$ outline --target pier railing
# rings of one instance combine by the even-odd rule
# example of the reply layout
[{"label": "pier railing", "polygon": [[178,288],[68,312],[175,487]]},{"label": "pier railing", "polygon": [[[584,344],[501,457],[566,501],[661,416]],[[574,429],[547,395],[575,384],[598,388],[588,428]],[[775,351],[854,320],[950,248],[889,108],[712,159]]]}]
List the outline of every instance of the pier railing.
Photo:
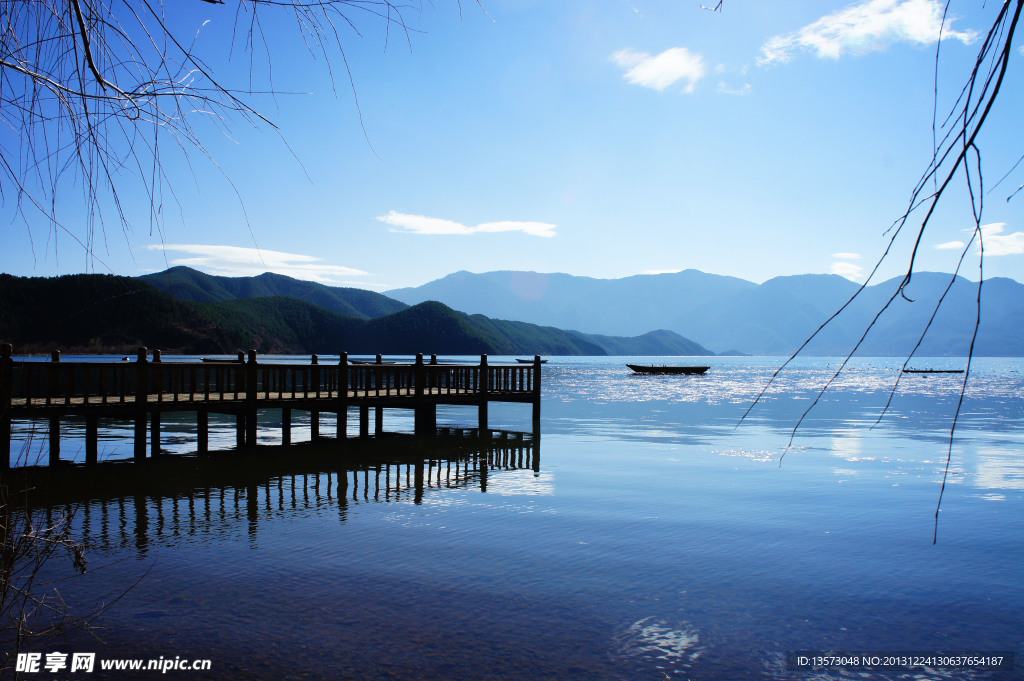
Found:
[{"label": "pier railing", "polygon": [[338,413],[338,438],[346,437],[347,408],[360,406],[360,435],[367,433],[368,408],[375,407],[378,433],[384,407],[412,408],[416,413],[416,431],[427,433],[435,427],[437,404],[467,404],[479,407],[479,427],[486,431],[488,404],[491,400],[532,403],[535,428],[540,414],[541,359],[517,365],[490,365],[485,354],[478,364],[439,364],[435,355],[426,363],[421,353],[413,363],[385,363],[379,354],[376,362],[352,362],[344,352],[336,363],[321,363],[315,354],[309,363],[260,363],[255,350],[234,360],[194,361],[164,361],[159,350],[140,348],[135,358],[118,361],[66,361],[55,351],[49,361],[14,361],[11,344],[0,345],[0,452],[0,468],[4,467],[10,447],[12,418],[49,418],[51,461],[59,461],[60,419],[71,414],[87,418],[87,460],[95,457],[97,417],[134,419],[136,458],[144,458],[146,423],[150,421],[152,450],[159,452],[160,413],[174,411],[197,411],[200,453],[206,450],[207,415],[215,411],[237,415],[239,447],[256,443],[257,409],[282,408],[284,440],[289,441],[291,409],[308,410],[315,424],[321,411]]},{"label": "pier railing", "polygon": [[142,354],[132,361],[62,361],[59,353],[54,352],[50,361],[9,361],[9,379],[3,380],[11,405],[18,409],[64,407],[72,411],[97,406],[126,406],[142,402],[166,406],[250,400],[273,401],[422,396],[469,395],[485,393],[530,396],[540,387],[535,364],[488,365],[485,356],[479,365],[423,363],[351,363],[344,354],[337,364],[321,364],[315,355],[310,364],[259,363],[254,352],[246,359],[203,362],[163,361],[158,350],[151,359]]}]

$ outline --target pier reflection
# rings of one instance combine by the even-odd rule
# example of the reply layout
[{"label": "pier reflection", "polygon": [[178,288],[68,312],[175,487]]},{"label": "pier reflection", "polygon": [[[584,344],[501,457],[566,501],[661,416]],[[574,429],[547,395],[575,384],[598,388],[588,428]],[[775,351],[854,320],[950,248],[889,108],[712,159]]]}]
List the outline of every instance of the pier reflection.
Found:
[{"label": "pier reflection", "polygon": [[269,447],[262,451],[211,457],[167,457],[142,463],[114,463],[40,470],[49,477],[34,482],[32,504],[51,521],[68,514],[76,535],[90,549],[135,548],[142,556],[151,545],[169,546],[237,537],[244,532],[255,542],[262,524],[297,518],[332,517],[344,524],[353,505],[369,503],[420,503],[434,491],[446,489],[476,489],[486,493],[490,478],[506,471],[540,471],[539,439],[528,433],[510,431],[442,428],[435,439],[393,435],[359,447],[348,445],[342,453],[328,444]]}]

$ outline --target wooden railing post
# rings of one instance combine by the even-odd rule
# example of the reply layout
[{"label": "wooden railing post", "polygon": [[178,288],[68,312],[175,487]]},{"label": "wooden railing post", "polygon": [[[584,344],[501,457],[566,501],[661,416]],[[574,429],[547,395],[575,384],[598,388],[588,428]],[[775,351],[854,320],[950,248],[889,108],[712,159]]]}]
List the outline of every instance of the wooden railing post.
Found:
[{"label": "wooden railing post", "polygon": [[417,402],[421,401],[424,393],[424,381],[425,373],[422,353],[417,353],[415,363],[413,376],[414,386],[414,392]]},{"label": "wooden railing post", "polygon": [[245,446],[255,448],[257,440],[257,412],[258,406],[257,402],[258,382],[257,353],[255,349],[251,349],[248,354],[248,361],[245,367],[246,383],[245,432]]},{"label": "wooden railing post", "polygon": [[[246,391],[248,369],[245,360],[245,353],[240,350],[237,353],[237,364],[231,370],[234,374],[234,400],[240,400],[240,393],[248,394]],[[246,425],[246,413],[244,408],[236,413],[236,448],[240,450],[245,447]],[[227,385],[220,385],[221,399],[225,399],[227,390]]]},{"label": "wooden railing post", "polygon": [[150,435],[150,457],[156,457],[160,456],[161,438],[161,415],[159,404],[163,399],[163,383],[160,363],[162,363],[161,351],[154,348],[152,362],[150,369],[150,389],[156,393],[157,404],[150,417],[151,424]]},{"label": "wooden railing post", "polygon": [[[318,354],[311,354],[311,366],[310,370],[311,382],[314,389],[315,398],[319,399],[321,394],[320,385],[320,381],[321,375],[318,360]],[[310,412],[311,441],[315,441],[320,439],[320,430],[319,426],[320,416],[320,411],[314,407]]]},{"label": "wooden railing post", "polygon": [[478,427],[481,434],[488,430],[488,406],[489,374],[487,355],[482,353],[479,370],[479,381],[478,385],[479,395],[478,418]]},{"label": "wooden railing post", "polygon": [[348,393],[350,380],[348,355],[347,351],[340,354],[338,381],[337,432],[336,436],[339,442],[344,442],[347,438]]},{"label": "wooden railing post", "polygon": [[148,398],[148,375],[147,348],[139,346],[135,368],[135,406],[134,443],[134,457],[138,462],[146,459],[146,429]]},{"label": "wooden railing post", "polygon": [[[383,434],[383,406],[375,406],[375,434],[379,436]],[[382,370],[379,366],[375,371],[375,386],[379,396],[383,374]],[[382,354],[376,354],[376,365],[381,365],[383,361]],[[391,379],[389,378],[385,387],[385,395],[387,395],[390,388]],[[362,424],[363,422],[362,412],[360,416]]]},{"label": "wooden railing post", "polygon": [[[59,402],[59,392],[61,384],[60,367],[61,354],[57,349],[51,353],[51,363],[49,367],[49,384],[47,388],[47,394],[46,403]],[[49,418],[49,462],[51,466],[58,465],[60,460],[60,417],[58,412]]]},{"label": "wooden railing post", "polygon": [[11,405],[13,394],[13,346],[7,342],[0,346],[0,470],[7,470],[10,466],[11,436]]},{"label": "wooden railing post", "polygon": [[535,355],[533,366],[533,383],[532,387],[533,391],[532,413],[533,419],[533,428],[535,436],[539,435],[541,411],[541,359],[540,355]]},{"label": "wooden railing post", "polygon": [[413,376],[415,397],[414,410],[414,432],[418,435],[428,435],[436,431],[436,404],[432,401],[428,400],[426,391],[427,373],[422,353],[417,353]]}]

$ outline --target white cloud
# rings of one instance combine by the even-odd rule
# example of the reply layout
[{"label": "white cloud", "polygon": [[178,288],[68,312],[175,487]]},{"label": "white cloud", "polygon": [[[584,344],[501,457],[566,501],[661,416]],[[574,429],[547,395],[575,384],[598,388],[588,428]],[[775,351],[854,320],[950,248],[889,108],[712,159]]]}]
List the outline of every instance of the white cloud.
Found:
[{"label": "white cloud", "polygon": [[1006,223],[993,223],[981,227],[985,256],[1017,255],[1024,254],[1024,232],[1017,232],[1006,235],[1002,234],[1006,227]]},{"label": "white cloud", "polygon": [[525,221],[501,221],[484,223],[474,226],[469,226],[449,220],[424,216],[399,213],[392,210],[385,216],[380,216],[375,219],[397,228],[391,231],[431,235],[468,235],[478,233],[491,233],[519,231],[530,235],[544,237],[555,237],[556,224]]},{"label": "white cloud", "polygon": [[800,50],[810,51],[820,58],[836,59],[845,54],[856,54],[883,50],[896,43],[905,42],[923,45],[935,43],[939,39],[956,39],[968,45],[978,38],[974,30],[956,31],[951,26],[953,20],[947,16],[945,27],[942,22],[944,4],[938,0],[865,0],[826,16],[788,35],[771,37],[762,47],[758,62],[761,66],[791,61],[794,52]]},{"label": "white cloud", "polygon": [[192,267],[211,274],[223,276],[255,276],[268,271],[304,280],[310,280],[328,284],[343,284],[337,277],[362,276],[368,273],[351,267],[323,264],[320,257],[253,248],[222,245],[198,244],[155,244],[147,247],[148,250],[159,250],[165,253],[174,252],[189,254],[194,257],[181,257],[169,259],[169,264]]},{"label": "white cloud", "polygon": [[834,253],[832,256],[833,258],[841,260],[857,260],[861,259],[861,255],[857,253],[847,252],[842,252],[838,253]]},{"label": "white cloud", "polygon": [[843,261],[833,262],[830,273],[844,277],[853,281],[857,281],[862,278],[863,268],[853,263]]},{"label": "white cloud", "polygon": [[752,90],[752,87],[750,83],[744,83],[741,87],[735,88],[729,87],[724,81],[720,81],[717,87],[719,93],[737,96],[743,96],[751,94]]},{"label": "white cloud", "polygon": [[[1024,254],[1024,232],[1017,232],[1009,234],[1003,234],[1007,223],[993,223],[981,226],[981,232],[984,248],[984,255],[991,256],[1019,255]],[[968,245],[966,241],[951,241],[936,245],[935,248],[944,250],[963,249]],[[973,233],[973,229],[963,230],[968,233]]]},{"label": "white cloud", "polygon": [[661,91],[678,81],[685,81],[684,93],[693,93],[697,83],[707,74],[701,55],[693,53],[682,47],[674,47],[666,50],[657,55],[626,49],[614,53],[611,58],[617,65],[626,70],[624,77],[629,83]]}]

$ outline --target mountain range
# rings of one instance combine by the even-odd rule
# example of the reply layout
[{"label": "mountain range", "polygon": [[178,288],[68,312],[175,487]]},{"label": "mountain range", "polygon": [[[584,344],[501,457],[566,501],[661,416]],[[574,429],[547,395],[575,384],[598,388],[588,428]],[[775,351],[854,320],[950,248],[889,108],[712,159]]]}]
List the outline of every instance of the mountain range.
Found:
[{"label": "mountain range", "polygon": [[128,353],[141,346],[188,354],[225,353],[254,348],[263,353],[294,353],[413,354],[417,352],[453,354],[603,355],[608,354],[709,354],[708,350],[672,332],[647,333],[631,338],[595,336],[527,323],[491,319],[482,315],[468,315],[432,301],[410,306],[364,290],[331,287],[272,274],[239,278],[215,277],[185,268],[139,278],[86,274],[47,278],[29,278],[0,274],[0,341],[12,343],[18,353],[51,351]]},{"label": "mountain range", "polygon": [[[48,279],[0,276],[0,340],[14,343],[20,353],[53,349],[127,352],[139,345],[191,353],[229,352],[254,347],[261,352],[380,353],[643,355],[790,354],[825,321],[846,305],[803,350],[807,355],[846,355],[873,323],[858,351],[861,355],[906,356],[932,321],[916,353],[920,356],[966,355],[978,310],[978,284],[945,274],[917,272],[902,296],[897,294],[900,278],[865,287],[833,274],[778,277],[762,284],[696,271],[608,279],[514,271],[481,273],[458,272],[416,288],[398,289],[384,295],[360,289],[329,286],[270,273],[252,277],[218,277],[180,266],[163,272],[132,278],[103,275],[73,275]],[[974,348],[977,355],[1024,356],[1024,285],[1010,279],[992,278],[981,288],[981,319]],[[948,287],[947,299],[932,319],[936,301]]]},{"label": "mountain range", "polygon": [[[389,290],[386,295],[408,304],[434,299],[459,310],[573,329],[592,334],[633,335],[649,329],[669,329],[718,352],[784,356],[796,350],[819,326],[858,293],[861,285],[839,276],[810,274],[780,277],[758,284],[734,277],[710,274],[691,269],[669,274],[639,275],[618,279],[598,279],[562,274],[509,271],[481,273],[458,272],[418,287]],[[978,283],[941,273],[917,272],[904,292],[907,298],[897,295],[859,347],[860,356],[906,356],[915,346],[946,286],[950,291],[915,354],[922,356],[967,355],[977,313]],[[995,278],[984,281],[981,298],[981,319],[974,354],[997,356],[1024,356],[1024,285],[1008,278]],[[900,277],[867,287],[804,349],[806,354],[826,356],[847,354],[898,288]]]}]

